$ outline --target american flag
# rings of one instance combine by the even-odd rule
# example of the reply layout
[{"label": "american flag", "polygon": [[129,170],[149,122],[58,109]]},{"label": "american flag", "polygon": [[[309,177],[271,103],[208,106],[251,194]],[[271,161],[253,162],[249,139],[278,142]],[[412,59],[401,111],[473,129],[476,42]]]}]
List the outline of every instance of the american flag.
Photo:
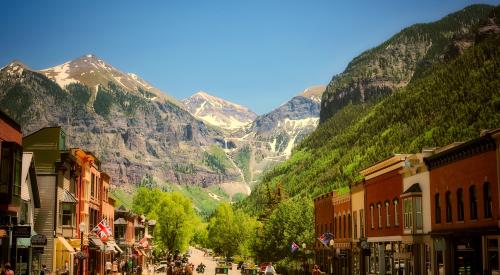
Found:
[{"label": "american flag", "polygon": [[101,240],[105,240],[112,235],[112,231],[108,224],[107,220],[105,219],[104,219],[91,231],[96,232],[96,233],[100,238]]}]

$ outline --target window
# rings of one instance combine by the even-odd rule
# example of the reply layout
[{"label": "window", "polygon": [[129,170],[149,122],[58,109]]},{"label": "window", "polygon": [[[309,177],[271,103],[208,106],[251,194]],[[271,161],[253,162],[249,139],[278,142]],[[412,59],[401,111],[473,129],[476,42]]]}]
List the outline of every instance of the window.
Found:
[{"label": "window", "polygon": [[90,194],[93,199],[95,195],[95,176],[92,172],[91,177],[91,194]]},{"label": "window", "polygon": [[333,231],[334,236],[337,236],[338,231],[337,228],[337,218],[335,215],[334,220],[334,231],[333,229],[334,233]]},{"label": "window", "polygon": [[352,225],[351,216],[352,215],[348,214],[348,237],[351,238],[352,236]]},{"label": "window", "polygon": [[460,187],[457,191],[457,215],[458,221],[463,221],[464,219],[464,210],[463,193],[463,189],[461,188]]},{"label": "window", "polygon": [[471,185],[469,189],[470,211],[470,218],[473,220],[477,219],[477,198],[475,185]]},{"label": "window", "polygon": [[370,219],[371,229],[374,229],[374,206],[372,205],[370,205]]},{"label": "window", "polygon": [[452,211],[451,192],[449,191],[447,191],[445,195],[446,217],[446,222],[448,223],[452,222]]},{"label": "window", "polygon": [[379,203],[377,204],[378,212],[378,227],[381,228],[382,228],[382,221],[381,208],[381,204]]},{"label": "window", "polygon": [[403,204],[404,212],[403,210],[404,220],[404,228],[407,230],[411,230],[413,227],[413,221],[412,217],[413,215],[412,202],[412,198],[406,198],[403,200]]},{"label": "window", "polygon": [[487,218],[491,218],[492,216],[492,200],[490,184],[489,182],[485,182],[483,185],[484,206],[484,217]]},{"label": "window", "polygon": [[437,224],[441,223],[441,214],[440,201],[440,197],[439,193],[436,193],[435,196],[435,223]]},{"label": "window", "polygon": [[[22,147],[16,143],[12,142],[1,142],[0,145],[1,152],[0,167],[0,193],[11,195],[16,197],[20,197],[21,189],[21,179],[22,157]],[[12,198],[7,198],[10,203]]]},{"label": "window", "polygon": [[396,198],[393,202],[394,206],[394,222],[395,226],[399,226],[399,222],[398,209],[398,204],[399,202]]},{"label": "window", "polygon": [[60,211],[61,215],[60,224],[63,226],[73,226],[74,224],[75,205],[71,203],[61,203]]},{"label": "window", "polygon": [[344,235],[341,235],[345,238],[347,236],[346,231],[346,223],[347,223],[346,219],[346,215],[344,213],[343,218],[343,223],[342,234]]},{"label": "window", "polygon": [[357,213],[355,210],[353,213],[353,238],[356,239],[357,239],[358,234],[357,233]]},{"label": "window", "polygon": [[359,210],[360,222],[360,237],[364,237],[364,210],[362,209]]},{"label": "window", "polygon": [[386,217],[386,227],[390,227],[390,204],[387,200],[385,203]]},{"label": "window", "polygon": [[415,203],[416,227],[418,229],[423,229],[423,222],[422,203],[422,198],[420,197],[415,197]]}]

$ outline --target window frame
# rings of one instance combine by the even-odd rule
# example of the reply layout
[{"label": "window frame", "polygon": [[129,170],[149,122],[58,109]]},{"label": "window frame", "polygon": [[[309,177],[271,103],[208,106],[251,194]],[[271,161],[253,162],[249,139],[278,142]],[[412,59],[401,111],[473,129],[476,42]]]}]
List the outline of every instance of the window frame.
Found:
[{"label": "window frame", "polygon": [[436,224],[440,224],[441,222],[441,214],[440,197],[440,193],[436,193],[434,196],[435,212],[435,222]]},{"label": "window frame", "polygon": [[385,202],[386,212],[386,227],[390,227],[391,226],[390,221],[390,205],[389,201],[387,201]]},{"label": "window frame", "polygon": [[464,207],[463,192],[463,188],[458,188],[456,192],[457,200],[457,221],[464,221],[465,216]]},{"label": "window frame", "polygon": [[445,194],[445,213],[446,223],[452,223],[453,221],[452,204],[451,191],[448,190]]},{"label": "window frame", "polygon": [[381,203],[379,203],[377,204],[378,214],[378,228],[382,228],[382,220],[381,207]]},{"label": "window frame", "polygon": [[478,218],[477,199],[477,192],[476,187],[475,185],[471,185],[469,188],[469,195],[470,219],[473,220],[477,220]]},{"label": "window frame", "polygon": [[492,218],[493,210],[491,188],[491,184],[487,181],[483,183],[483,190],[484,218]]},{"label": "window frame", "polygon": [[399,201],[398,199],[394,199],[393,201],[394,209],[394,223],[396,227],[399,226],[399,222],[398,209]]}]

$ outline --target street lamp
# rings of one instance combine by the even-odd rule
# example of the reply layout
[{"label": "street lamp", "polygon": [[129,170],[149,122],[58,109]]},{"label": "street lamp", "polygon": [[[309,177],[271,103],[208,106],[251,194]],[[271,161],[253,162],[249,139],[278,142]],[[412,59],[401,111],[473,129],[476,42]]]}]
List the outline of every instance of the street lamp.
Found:
[{"label": "street lamp", "polygon": [[334,241],[332,238],[329,242],[329,246],[331,247],[330,266],[330,274],[333,274],[333,266],[335,257],[334,256]]},{"label": "street lamp", "polygon": [[80,234],[81,236],[80,251],[81,255],[80,260],[80,270],[79,274],[82,275],[83,275],[83,241],[83,233],[86,227],[84,222],[81,222],[79,225]]}]

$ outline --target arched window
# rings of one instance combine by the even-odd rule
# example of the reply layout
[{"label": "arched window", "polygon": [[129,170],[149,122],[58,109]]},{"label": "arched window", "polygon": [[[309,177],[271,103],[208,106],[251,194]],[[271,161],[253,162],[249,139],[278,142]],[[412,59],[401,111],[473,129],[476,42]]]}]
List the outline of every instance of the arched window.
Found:
[{"label": "arched window", "polygon": [[370,206],[370,221],[371,229],[374,229],[374,208],[373,204],[371,205]]},{"label": "arched window", "polygon": [[396,199],[393,201],[394,207],[394,222],[395,226],[399,226],[399,222],[398,207],[398,203],[399,203],[398,199]]},{"label": "arched window", "polygon": [[492,216],[492,200],[490,184],[489,182],[485,182],[483,185],[484,206],[484,214],[485,218],[491,218]]},{"label": "arched window", "polygon": [[352,227],[351,222],[352,224],[351,216],[350,212],[348,215],[348,235],[347,237],[351,238],[352,234]]},{"label": "arched window", "polygon": [[390,205],[389,201],[386,201],[385,204],[386,220],[386,227],[390,227]]},{"label": "arched window", "polygon": [[337,218],[335,215],[334,220],[334,227],[333,231],[334,231],[333,233],[336,238],[338,233],[337,228]]},{"label": "arched window", "polygon": [[470,209],[470,218],[473,220],[477,219],[477,198],[476,189],[475,185],[471,185],[469,189],[469,193]]},{"label": "arched window", "polygon": [[343,219],[343,230],[342,228],[343,232],[343,237],[346,238],[346,225],[347,221],[346,220],[346,216],[344,212]]},{"label": "arched window", "polygon": [[463,194],[463,190],[464,189],[461,188],[457,189],[457,215],[458,221],[463,221],[464,219],[464,209]]},{"label": "arched window", "polygon": [[378,227],[381,228],[382,228],[382,219],[381,208],[381,204],[379,203],[377,204],[378,216]]},{"label": "arched window", "polygon": [[448,223],[452,222],[452,211],[451,192],[449,191],[448,190],[445,194],[446,212],[446,222]]},{"label": "arched window", "polygon": [[435,223],[437,224],[441,223],[441,212],[440,199],[440,195],[441,194],[437,193],[435,195]]}]

